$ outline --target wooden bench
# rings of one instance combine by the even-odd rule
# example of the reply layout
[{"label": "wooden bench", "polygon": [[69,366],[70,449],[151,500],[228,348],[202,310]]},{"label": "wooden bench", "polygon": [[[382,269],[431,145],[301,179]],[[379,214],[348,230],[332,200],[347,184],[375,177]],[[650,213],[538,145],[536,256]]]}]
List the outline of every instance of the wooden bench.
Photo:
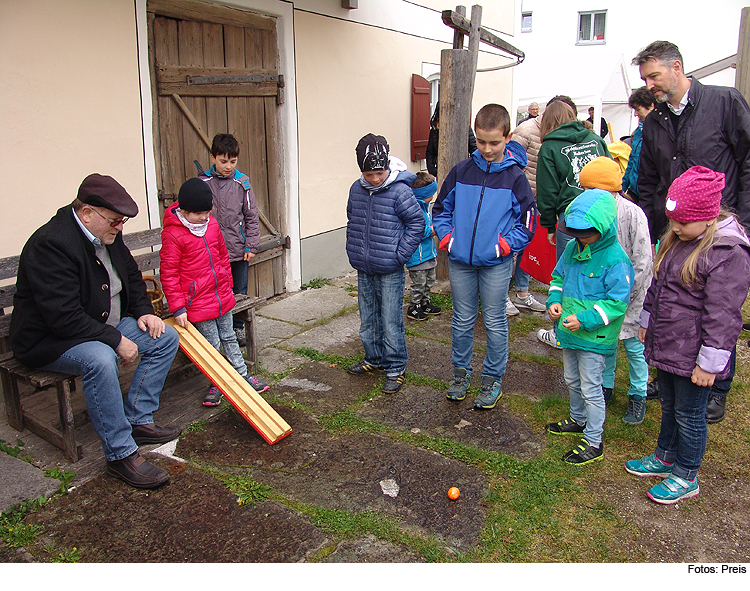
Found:
[{"label": "wooden bench", "polygon": [[[81,458],[81,446],[76,443],[71,397],[76,388],[76,376],[28,368],[13,357],[9,342],[10,321],[12,314],[13,296],[17,288],[14,283],[0,287],[0,374],[4,395],[6,412],[10,426],[21,432],[25,428],[62,450],[69,461],[76,462]],[[161,227],[123,235],[125,243],[131,251],[142,273],[157,278],[160,262],[158,250],[152,249],[161,245]],[[56,387],[60,427],[56,427],[33,412],[23,408],[19,383],[34,387],[34,394],[52,386]],[[255,306],[266,300],[241,294],[234,294],[237,301],[233,313],[244,321],[247,341],[247,359],[255,370],[258,354],[255,329]],[[0,259],[0,283],[15,278],[18,270],[19,256]],[[170,315],[166,311],[162,316]]]}]

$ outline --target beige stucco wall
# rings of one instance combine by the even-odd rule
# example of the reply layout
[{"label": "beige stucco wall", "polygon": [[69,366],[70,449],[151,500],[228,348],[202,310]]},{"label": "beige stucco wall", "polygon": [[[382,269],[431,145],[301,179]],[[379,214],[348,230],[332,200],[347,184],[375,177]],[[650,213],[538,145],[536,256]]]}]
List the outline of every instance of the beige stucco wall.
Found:
[{"label": "beige stucco wall", "polygon": [[[386,136],[393,155],[403,159],[412,171],[418,171],[418,165],[410,160],[411,74],[420,73],[422,61],[440,63],[440,51],[449,47],[445,43],[303,12],[295,12],[295,39],[299,140],[300,234],[303,238],[346,226],[346,205],[349,187],[360,175],[354,150],[359,138],[370,132]],[[474,103],[478,108],[490,101],[510,105],[512,76],[510,69],[477,75]],[[481,55],[479,67],[491,67],[508,61]],[[507,20],[512,20],[512,10],[507,15]]]},{"label": "beige stucco wall", "polygon": [[82,179],[92,172],[111,175],[126,188],[138,204],[141,214],[127,224],[126,232],[147,228],[144,162],[134,0],[1,0],[0,5],[0,85],[0,160],[4,166],[6,183],[2,193],[3,214],[0,218],[0,257],[18,254],[26,240],[35,229],[48,220],[61,205],[71,202]]}]

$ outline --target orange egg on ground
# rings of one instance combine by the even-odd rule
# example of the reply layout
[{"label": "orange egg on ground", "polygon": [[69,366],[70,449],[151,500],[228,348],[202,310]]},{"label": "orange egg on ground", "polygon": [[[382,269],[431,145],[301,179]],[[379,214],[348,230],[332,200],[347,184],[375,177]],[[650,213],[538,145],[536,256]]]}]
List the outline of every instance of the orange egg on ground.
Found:
[{"label": "orange egg on ground", "polygon": [[459,488],[455,487],[451,487],[448,491],[448,496],[451,500],[455,500],[459,498],[460,494],[460,492]]}]

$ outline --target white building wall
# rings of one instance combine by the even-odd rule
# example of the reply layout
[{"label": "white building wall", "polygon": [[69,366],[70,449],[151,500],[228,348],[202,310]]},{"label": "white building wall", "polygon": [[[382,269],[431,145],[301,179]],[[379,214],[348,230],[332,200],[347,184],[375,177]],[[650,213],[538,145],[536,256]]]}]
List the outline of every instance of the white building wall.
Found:
[{"label": "white building wall", "polygon": [[[723,0],[712,3],[696,0],[684,0],[678,3],[656,2],[637,4],[611,0],[517,0],[515,37],[511,42],[526,53],[526,61],[513,71],[514,109],[527,107],[525,97],[543,96],[549,99],[556,94],[582,97],[601,93],[620,60],[624,60],[630,87],[635,88],[643,85],[636,67],[629,65],[639,50],[656,40],[666,40],[676,44],[683,55],[685,71],[691,71],[737,53],[741,12],[748,0]],[[600,45],[577,45],[578,11],[607,10],[606,35],[605,43]],[[521,16],[523,12],[532,12],[532,32],[521,32]],[[613,131],[618,138],[631,130],[622,127]],[[583,105],[578,114],[585,119],[587,105]],[[636,118],[630,117],[630,129],[636,126]],[[602,108],[607,119],[607,105]]]}]

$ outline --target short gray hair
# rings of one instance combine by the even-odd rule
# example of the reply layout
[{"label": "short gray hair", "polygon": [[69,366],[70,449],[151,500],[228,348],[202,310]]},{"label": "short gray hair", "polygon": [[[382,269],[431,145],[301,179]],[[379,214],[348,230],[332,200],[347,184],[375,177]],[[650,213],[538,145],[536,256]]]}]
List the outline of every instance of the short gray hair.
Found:
[{"label": "short gray hair", "polygon": [[664,65],[670,66],[676,61],[680,61],[684,72],[684,62],[681,53],[676,45],[667,41],[655,41],[640,51],[633,59],[631,63],[634,66],[639,66],[651,60],[654,60]]}]

